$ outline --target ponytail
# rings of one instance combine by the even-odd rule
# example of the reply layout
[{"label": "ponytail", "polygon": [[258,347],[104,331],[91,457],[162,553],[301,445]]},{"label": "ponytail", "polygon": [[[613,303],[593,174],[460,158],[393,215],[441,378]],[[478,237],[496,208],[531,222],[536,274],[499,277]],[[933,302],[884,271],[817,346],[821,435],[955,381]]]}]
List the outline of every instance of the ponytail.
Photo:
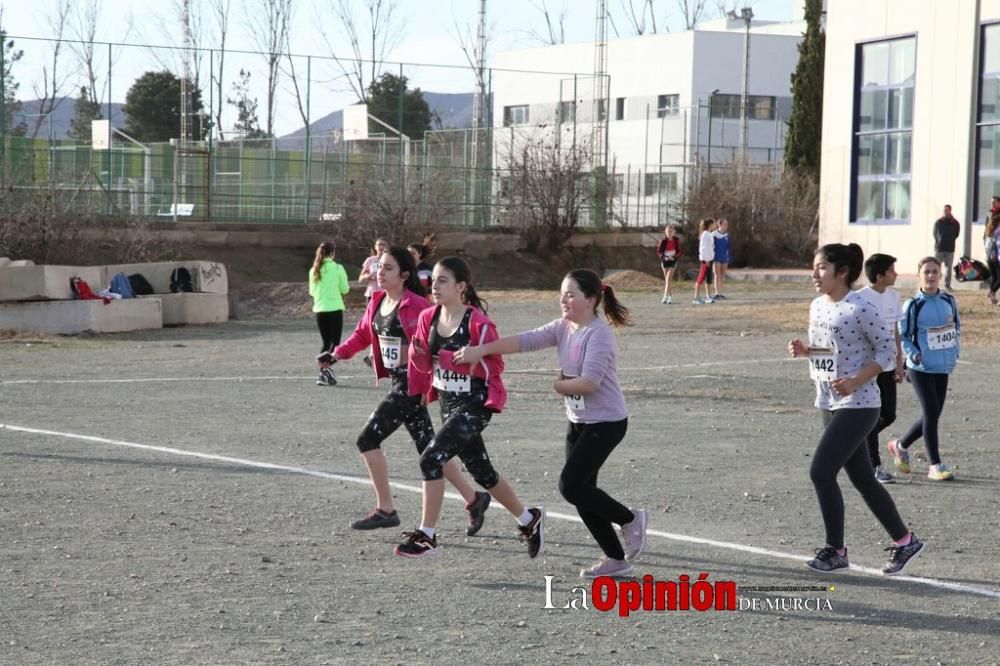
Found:
[{"label": "ponytail", "polygon": [[392,246],[385,252],[394,258],[399,267],[400,273],[409,273],[404,281],[404,288],[420,296],[426,296],[426,291],[419,278],[414,259],[408,250],[398,246]]},{"label": "ponytail", "polygon": [[624,327],[633,325],[630,311],[618,300],[612,287],[602,282],[596,272],[588,269],[574,269],[565,276],[576,282],[584,296],[588,298],[595,297],[595,314],[598,305],[603,304],[603,312],[610,325],[617,330]]},{"label": "ponytail", "polygon": [[474,287],[471,283],[467,283],[466,289],[463,294],[463,299],[465,303],[479,309],[485,314],[487,313],[488,302],[479,296]]},{"label": "ponytail", "polygon": [[335,252],[336,247],[334,241],[327,241],[322,243],[317,247],[311,271],[311,277],[314,282],[319,282],[321,278],[321,271],[324,260],[331,257]]},{"label": "ponytail", "polygon": [[829,263],[833,264],[836,274],[846,269],[846,285],[849,287],[857,281],[861,274],[864,262],[864,256],[862,248],[856,242],[848,245],[836,243],[821,246],[816,254],[823,256]]}]

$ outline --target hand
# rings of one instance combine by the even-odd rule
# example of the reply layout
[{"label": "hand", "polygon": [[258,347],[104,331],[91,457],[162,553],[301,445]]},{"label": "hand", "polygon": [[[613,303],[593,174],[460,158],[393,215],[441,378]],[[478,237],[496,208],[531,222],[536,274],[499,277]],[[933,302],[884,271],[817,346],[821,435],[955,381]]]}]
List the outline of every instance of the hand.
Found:
[{"label": "hand", "polygon": [[845,377],[832,380],[830,383],[832,391],[837,395],[841,397],[846,397],[852,394],[860,387],[861,383],[857,377]]},{"label": "hand", "polygon": [[795,358],[806,356],[808,356],[808,346],[803,343],[800,339],[796,338],[789,342],[787,348],[789,355]]},{"label": "hand", "polygon": [[429,355],[429,351],[424,341],[418,338],[414,338],[411,342],[412,347],[417,354],[425,356]]},{"label": "hand", "polygon": [[897,364],[894,375],[895,381],[898,384],[902,384],[906,376],[905,369],[902,364]]},{"label": "hand", "polygon": [[454,354],[453,359],[456,364],[465,364],[474,365],[480,362],[483,357],[480,347],[476,346],[471,347],[467,346],[460,349]]}]

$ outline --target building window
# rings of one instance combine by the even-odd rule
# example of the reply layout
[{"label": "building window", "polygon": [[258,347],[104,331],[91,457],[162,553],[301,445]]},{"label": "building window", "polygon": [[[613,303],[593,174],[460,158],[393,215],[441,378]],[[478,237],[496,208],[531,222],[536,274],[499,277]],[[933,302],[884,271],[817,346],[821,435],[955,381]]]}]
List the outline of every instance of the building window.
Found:
[{"label": "building window", "polygon": [[908,222],[911,214],[910,180],[911,175],[916,41],[913,37],[860,45],[859,53],[853,158],[854,190],[851,221],[870,222]]},{"label": "building window", "polygon": [[624,195],[625,191],[625,179],[624,174],[613,174],[611,182],[611,192],[609,193],[611,197],[620,197]]},{"label": "building window", "polygon": [[616,99],[615,121],[619,121],[624,120],[625,114],[625,97],[620,97]]},{"label": "building window", "polygon": [[677,115],[679,111],[679,95],[675,94],[669,95],[657,95],[657,118],[662,118],[669,115]]},{"label": "building window", "polygon": [[982,50],[980,80],[980,100],[977,119],[977,152],[976,156],[977,172],[974,219],[983,223],[990,208],[991,197],[1000,195],[1000,24],[991,24],[982,27]]},{"label": "building window", "polygon": [[[711,97],[711,106],[712,116],[716,118],[735,119],[741,119],[741,112],[742,96],[738,94],[716,94]],[[776,116],[776,96],[747,95],[747,118],[754,120],[774,120]]]},{"label": "building window", "polygon": [[563,101],[559,103],[558,112],[558,122],[574,122],[576,119],[576,101]]},{"label": "building window", "polygon": [[649,197],[669,194],[677,191],[677,174],[673,172],[667,173],[646,173],[644,179],[644,196]]},{"label": "building window", "polygon": [[517,106],[505,106],[503,112],[504,126],[525,125],[529,123],[529,105],[519,105]]}]

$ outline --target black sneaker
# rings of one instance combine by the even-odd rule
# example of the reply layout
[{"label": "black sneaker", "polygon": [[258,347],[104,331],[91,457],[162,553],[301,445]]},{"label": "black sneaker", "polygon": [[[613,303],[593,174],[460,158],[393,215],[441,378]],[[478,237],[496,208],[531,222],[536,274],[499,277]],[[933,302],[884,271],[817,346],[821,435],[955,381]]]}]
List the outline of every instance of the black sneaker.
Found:
[{"label": "black sneaker", "polygon": [[362,360],[369,368],[373,368],[373,363],[371,358],[369,355],[365,355]]},{"label": "black sneaker", "polygon": [[320,386],[329,386],[329,379],[324,371],[320,371],[316,384]]},{"label": "black sneaker", "polygon": [[415,559],[427,557],[439,554],[440,550],[437,544],[436,536],[431,538],[421,530],[417,529],[412,532],[404,532],[405,541],[395,547],[394,552],[400,556]]},{"label": "black sneaker", "polygon": [[887,575],[895,575],[901,573],[909,563],[919,555],[924,548],[924,543],[915,536],[911,534],[911,539],[910,543],[904,546],[891,546],[884,549],[890,551],[889,562],[882,568],[882,572]]},{"label": "black sneaker", "polygon": [[396,511],[389,513],[383,511],[379,509],[375,509],[372,513],[365,517],[357,520],[351,523],[350,528],[358,530],[370,530],[374,529],[395,527],[400,525],[400,520]]},{"label": "black sneaker", "polygon": [[465,507],[468,514],[469,522],[466,532],[467,536],[473,536],[479,532],[483,525],[485,513],[491,502],[491,495],[487,492],[483,492],[477,491],[475,494],[476,498],[473,502]]},{"label": "black sneaker", "polygon": [[837,549],[827,546],[816,551],[816,557],[810,561],[806,562],[806,566],[816,571],[823,572],[831,572],[849,568],[846,549],[844,555],[838,554]]},{"label": "black sneaker", "polygon": [[532,520],[527,526],[519,526],[519,539],[528,545],[529,558],[535,558],[544,551],[544,532],[545,512],[542,506],[534,507],[527,509],[534,515]]}]

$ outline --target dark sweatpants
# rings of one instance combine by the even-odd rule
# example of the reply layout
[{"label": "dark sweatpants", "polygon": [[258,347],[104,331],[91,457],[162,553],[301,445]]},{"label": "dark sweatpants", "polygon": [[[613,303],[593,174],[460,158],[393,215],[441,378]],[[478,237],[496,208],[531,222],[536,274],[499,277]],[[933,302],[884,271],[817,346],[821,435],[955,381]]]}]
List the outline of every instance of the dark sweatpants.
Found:
[{"label": "dark sweatpants", "polygon": [[922,414],[899,440],[899,444],[906,449],[923,435],[927,450],[929,464],[940,464],[938,429],[939,421],[947,395],[949,374],[927,373],[909,369],[907,373],[922,408]]}]

